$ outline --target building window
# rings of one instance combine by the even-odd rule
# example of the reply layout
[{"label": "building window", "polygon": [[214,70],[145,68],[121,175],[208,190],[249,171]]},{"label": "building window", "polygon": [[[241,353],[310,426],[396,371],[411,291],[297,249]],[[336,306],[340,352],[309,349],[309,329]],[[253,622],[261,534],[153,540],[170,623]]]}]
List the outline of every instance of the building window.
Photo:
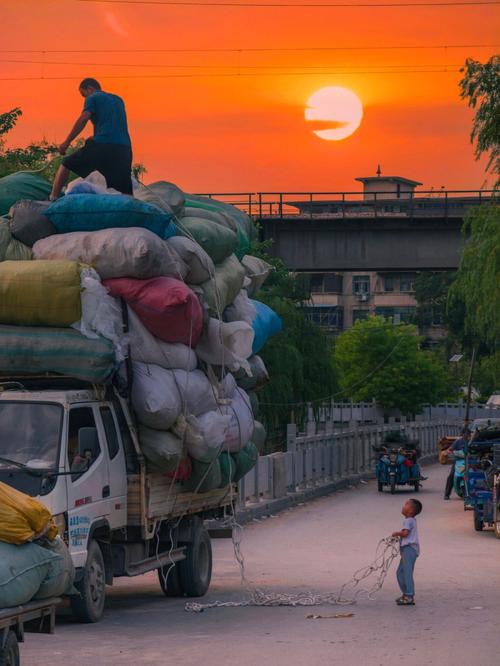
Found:
[{"label": "building window", "polygon": [[384,279],[384,291],[387,292],[393,292],[394,290],[394,280],[393,276],[385,276]]},{"label": "building window", "polygon": [[331,329],[340,330],[343,328],[343,308],[335,306],[313,306],[306,308],[306,317],[312,322],[320,326]]},{"label": "building window", "polygon": [[362,310],[353,310],[353,323],[354,323],[359,320],[364,320],[368,318],[370,314],[370,312],[367,308]]},{"label": "building window", "polygon": [[414,292],[414,284],[415,274],[400,274],[400,292]]},{"label": "building window", "polygon": [[310,282],[310,287],[311,293],[323,293],[323,274],[309,274]]},{"label": "building window", "polygon": [[308,282],[311,293],[326,293],[341,294],[342,292],[343,280],[342,275],[335,273],[301,273]]},{"label": "building window", "polygon": [[352,289],[353,287],[353,294],[357,295],[361,295],[365,294],[368,295],[370,291],[370,276],[366,275],[367,276],[353,276]]},{"label": "building window", "polygon": [[394,324],[405,323],[409,323],[413,322],[415,318],[416,308],[411,306],[406,307],[376,307],[376,315],[381,316],[392,321]]},{"label": "building window", "polygon": [[401,186],[398,182],[397,184],[397,198],[400,198],[401,196]]}]

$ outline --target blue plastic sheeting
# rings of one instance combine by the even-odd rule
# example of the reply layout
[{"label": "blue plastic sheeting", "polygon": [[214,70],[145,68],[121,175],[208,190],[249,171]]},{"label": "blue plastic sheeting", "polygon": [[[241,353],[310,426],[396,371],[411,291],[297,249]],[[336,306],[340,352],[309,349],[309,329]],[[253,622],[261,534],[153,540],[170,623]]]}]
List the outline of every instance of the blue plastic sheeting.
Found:
[{"label": "blue plastic sheeting", "polygon": [[59,199],[50,206],[44,213],[54,225],[59,233],[64,233],[76,231],[94,231],[111,228],[144,227],[164,239],[176,235],[176,228],[170,215],[155,206],[126,195],[92,194],[72,194]]},{"label": "blue plastic sheeting", "polygon": [[267,305],[258,301],[251,299],[252,304],[255,306],[257,313],[256,318],[252,321],[252,326],[254,330],[253,354],[257,354],[262,348],[270,337],[281,331],[283,326],[282,321],[278,314]]}]

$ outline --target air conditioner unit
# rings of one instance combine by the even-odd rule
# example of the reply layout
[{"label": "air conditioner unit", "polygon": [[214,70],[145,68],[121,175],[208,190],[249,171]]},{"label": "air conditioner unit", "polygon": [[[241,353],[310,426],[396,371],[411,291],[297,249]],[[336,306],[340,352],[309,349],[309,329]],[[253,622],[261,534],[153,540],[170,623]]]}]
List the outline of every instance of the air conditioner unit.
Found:
[{"label": "air conditioner unit", "polygon": [[364,302],[368,301],[368,294],[366,293],[361,293],[359,294],[358,295],[358,300]]}]

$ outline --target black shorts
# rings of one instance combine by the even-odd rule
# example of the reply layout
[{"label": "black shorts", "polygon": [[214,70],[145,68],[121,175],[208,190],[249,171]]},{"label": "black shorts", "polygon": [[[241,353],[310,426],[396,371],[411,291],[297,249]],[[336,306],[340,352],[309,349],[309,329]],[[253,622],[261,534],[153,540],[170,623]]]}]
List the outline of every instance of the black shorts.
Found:
[{"label": "black shorts", "polygon": [[83,147],[63,159],[62,164],[71,171],[84,178],[97,169],[105,178],[109,188],[113,188],[125,194],[132,194],[131,170],[132,164],[132,151],[130,146],[121,144],[99,143],[89,138]]}]

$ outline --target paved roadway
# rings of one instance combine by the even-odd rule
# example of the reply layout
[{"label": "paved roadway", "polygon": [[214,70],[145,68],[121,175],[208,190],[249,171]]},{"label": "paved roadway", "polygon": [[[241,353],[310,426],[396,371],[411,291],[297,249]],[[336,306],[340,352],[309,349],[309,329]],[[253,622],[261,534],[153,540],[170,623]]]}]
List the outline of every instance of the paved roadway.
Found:
[{"label": "paved roadway", "polygon": [[[23,666],[44,664],[80,666],[181,664],[185,666],[223,666],[227,665],[320,666],[338,665],[389,666],[400,664],[407,666],[465,666],[474,663],[497,664],[500,651],[500,543],[491,532],[475,533],[470,512],[464,513],[461,500],[442,501],[442,491],[448,468],[436,466],[426,468],[429,478],[420,496],[425,508],[418,520],[423,553],[416,564],[416,607],[399,607],[393,602],[398,593],[394,564],[385,585],[375,601],[364,599],[352,608],[324,607],[311,609],[318,614],[353,611],[354,617],[341,619],[307,619],[310,608],[246,608],[214,609],[198,614],[185,613],[183,600],[166,599],[161,595],[156,575],[151,574],[134,579],[121,579],[111,589],[104,619],[97,625],[78,625],[66,618],[58,622],[55,636],[28,635],[26,644],[21,646]],[[370,562],[378,539],[401,526],[400,508],[408,493],[378,494],[373,482],[295,508],[246,527],[243,547],[249,577],[254,584],[280,591],[316,590],[320,592],[335,591],[358,568]],[[235,600],[241,595],[238,572],[229,539],[214,542],[214,577],[207,600]]]}]

